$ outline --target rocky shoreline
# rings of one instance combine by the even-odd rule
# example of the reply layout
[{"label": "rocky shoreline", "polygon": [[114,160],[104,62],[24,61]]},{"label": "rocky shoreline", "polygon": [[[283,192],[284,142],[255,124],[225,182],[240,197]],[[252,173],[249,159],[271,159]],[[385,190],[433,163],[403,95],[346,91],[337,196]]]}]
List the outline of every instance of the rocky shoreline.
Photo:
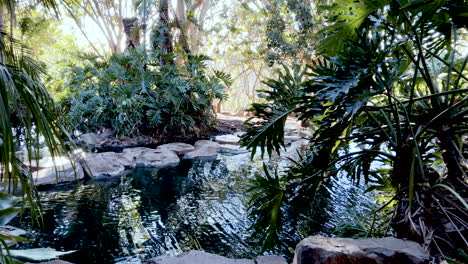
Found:
[{"label": "rocky shoreline", "polygon": [[[427,251],[415,242],[390,237],[382,238],[356,239],[348,238],[332,238],[321,236],[312,236],[302,240],[296,247],[294,258],[292,264],[333,264],[337,263],[356,264],[380,264],[384,263],[407,264],[422,264],[429,263],[430,258]],[[192,250],[176,256],[161,256],[143,261],[144,264],[287,264],[287,262],[283,257],[274,255],[266,256],[260,256],[250,259],[233,259],[197,250]],[[42,262],[42,264],[73,264],[69,262],[60,260],[56,260],[48,262]]]}]

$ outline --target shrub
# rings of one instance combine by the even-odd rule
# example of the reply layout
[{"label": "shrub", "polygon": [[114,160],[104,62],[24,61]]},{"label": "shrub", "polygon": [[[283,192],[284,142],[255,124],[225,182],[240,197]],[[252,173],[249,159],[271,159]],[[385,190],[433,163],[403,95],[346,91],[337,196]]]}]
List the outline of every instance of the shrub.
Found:
[{"label": "shrub", "polygon": [[96,57],[84,56],[85,65],[81,67],[76,66],[71,68],[67,75],[67,81],[69,93],[61,102],[69,118],[73,128],[83,132],[94,131],[104,128],[110,128],[118,135],[132,136],[141,134],[164,138],[199,136],[207,132],[214,123],[214,114],[212,103],[214,99],[224,99],[224,87],[230,84],[230,77],[226,74],[215,71],[213,75],[209,75],[206,63],[209,58],[203,55],[191,56],[180,66],[171,64],[161,65],[159,56],[172,56],[171,54],[161,55],[154,51],[147,52],[141,49],[131,49],[124,53],[113,55],[105,62]]}]

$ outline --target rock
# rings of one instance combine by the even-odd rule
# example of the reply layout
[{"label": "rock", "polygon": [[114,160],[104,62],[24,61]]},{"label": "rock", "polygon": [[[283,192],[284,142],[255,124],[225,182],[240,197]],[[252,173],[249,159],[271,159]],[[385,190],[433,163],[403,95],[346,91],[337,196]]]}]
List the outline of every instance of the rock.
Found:
[{"label": "rock", "polygon": [[178,155],[183,155],[188,152],[192,151],[196,148],[195,147],[189,144],[176,142],[175,143],[171,143],[158,146],[157,150],[158,149],[166,149],[174,152]]},{"label": "rock", "polygon": [[170,166],[177,166],[180,162],[179,158],[175,152],[169,150],[164,148],[155,149],[140,147],[132,148],[124,149],[123,154],[126,158],[130,160],[134,160],[136,166],[147,167],[153,167],[158,168]]},{"label": "rock", "polygon": [[197,141],[196,141],[194,145],[195,149],[202,147],[210,146],[211,147],[217,147],[218,149],[219,145],[219,144],[213,141],[209,140],[199,140]]},{"label": "rock", "polygon": [[49,157],[39,160],[38,164],[33,161],[32,165],[35,164],[38,171],[32,173],[33,178],[36,186],[58,184],[60,183],[71,182],[85,178],[84,177],[84,172],[82,166],[78,163],[74,162],[73,166],[69,159],[65,157],[57,157],[53,159]]},{"label": "rock", "polygon": [[272,255],[273,256],[260,256],[256,258],[255,259],[255,263],[258,264],[287,264],[287,262],[284,258],[280,256],[276,256]]},{"label": "rock", "polygon": [[118,140],[115,139],[106,146],[113,147],[130,148],[134,147],[143,146],[148,146],[155,145],[159,143],[157,139],[147,136],[145,136],[141,135],[143,136],[131,137],[123,137]]},{"label": "rock", "polygon": [[110,129],[106,129],[99,134],[94,133],[90,133],[82,134],[78,139],[76,143],[77,145],[81,145],[86,147],[90,150],[109,151],[120,151],[125,148],[135,147],[140,146],[148,146],[157,144],[159,142],[153,138],[148,136],[126,137],[122,137],[116,138],[113,133]]},{"label": "rock", "polygon": [[301,140],[302,138],[299,136],[293,135],[295,136],[284,136],[284,139],[285,145],[289,145],[293,143],[294,142]]},{"label": "rock", "polygon": [[356,239],[346,238],[331,238],[320,236],[311,236],[301,241],[296,247],[296,252],[294,258],[293,264],[320,264],[347,263],[351,264],[356,263],[364,264],[397,263],[429,263],[429,257],[428,252],[415,242],[391,237],[383,238]]},{"label": "rock", "polygon": [[9,250],[12,257],[30,261],[46,261],[56,259],[60,256],[70,254],[76,251],[76,250],[61,252],[63,251],[58,251],[52,248],[32,248],[34,249],[29,249],[15,250],[11,249]]},{"label": "rock", "polygon": [[243,147],[237,145],[221,144],[219,147],[219,152],[223,153],[227,153],[238,154],[248,153],[249,151]]},{"label": "rock", "polygon": [[[39,264],[74,264],[72,263],[67,261],[59,260],[51,260],[53,261],[44,262],[36,263]],[[29,262],[28,262],[25,264],[33,264]]]},{"label": "rock", "polygon": [[95,133],[85,133],[78,137],[78,141],[77,144],[81,145],[92,146],[90,147],[101,145],[105,140],[106,139],[102,136]]},{"label": "rock", "polygon": [[169,256],[162,256],[151,259],[146,261],[147,264],[255,264],[254,260],[244,259],[232,259],[213,254],[201,251],[195,250],[190,251],[175,257]]},{"label": "rock", "polygon": [[89,171],[93,176],[97,176],[106,175],[113,176],[118,175],[125,171],[128,168],[132,168],[133,166],[132,160],[130,160],[120,153],[110,152],[106,152],[102,153],[86,153],[82,155],[81,163],[85,169],[89,169]]},{"label": "rock", "polygon": [[240,138],[236,135],[220,135],[215,137],[215,141],[221,144],[228,144],[235,145],[239,145],[239,142]]},{"label": "rock", "polygon": [[186,159],[216,159],[218,150],[220,149],[220,145],[218,143],[208,140],[200,140],[195,143],[195,150],[192,151],[185,154],[183,158]]}]

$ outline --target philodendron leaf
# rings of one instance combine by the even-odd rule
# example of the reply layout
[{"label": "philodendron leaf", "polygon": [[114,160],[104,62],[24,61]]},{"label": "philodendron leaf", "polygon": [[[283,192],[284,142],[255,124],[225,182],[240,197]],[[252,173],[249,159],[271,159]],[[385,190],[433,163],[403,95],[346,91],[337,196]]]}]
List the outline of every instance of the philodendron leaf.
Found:
[{"label": "philodendron leaf", "polygon": [[15,258],[22,259],[20,260],[37,261],[46,261],[56,259],[61,256],[70,254],[75,252],[77,250],[67,251],[58,251],[52,248],[33,248],[35,249],[14,250],[10,250],[10,255]]}]

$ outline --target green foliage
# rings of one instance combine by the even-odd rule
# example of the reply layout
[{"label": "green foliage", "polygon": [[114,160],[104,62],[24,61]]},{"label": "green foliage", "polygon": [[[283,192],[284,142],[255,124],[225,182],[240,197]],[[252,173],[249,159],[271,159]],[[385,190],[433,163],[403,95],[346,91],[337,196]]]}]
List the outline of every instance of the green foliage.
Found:
[{"label": "green foliage", "polygon": [[[451,240],[441,223],[450,222],[457,226],[463,226],[464,205],[462,196],[463,186],[458,186],[466,176],[464,163],[462,138],[468,127],[467,77],[464,73],[467,61],[466,55],[460,56],[458,30],[465,25],[459,20],[460,12],[454,12],[453,5],[464,11],[468,7],[456,1],[441,1],[428,5],[418,5],[414,2],[402,3],[398,1],[363,1],[356,3],[336,2],[330,12],[329,20],[335,23],[322,31],[330,35],[324,41],[335,41],[336,45],[326,44],[326,52],[337,56],[331,57],[325,56],[310,65],[307,79],[295,87],[302,96],[292,95],[288,98],[270,96],[262,107],[252,107],[253,115],[261,120],[251,124],[247,134],[242,139],[245,146],[254,150],[257,146],[270,152],[283,144],[284,118],[291,112],[295,113],[301,120],[311,122],[315,129],[308,154],[292,166],[285,176],[285,197],[312,195],[321,183],[341,171],[347,173],[357,184],[362,180],[371,186],[369,190],[394,190],[398,205],[392,225],[398,236],[416,240],[435,250],[446,240]],[[280,75],[275,90],[288,89],[289,83]],[[429,219],[417,226],[407,215]],[[433,209],[432,202],[445,195],[450,197]],[[453,215],[444,214],[446,207],[452,208]],[[461,243],[462,247],[467,240],[458,232]],[[283,199],[283,207],[295,199]],[[284,107],[282,102],[293,102],[289,107]],[[448,25],[450,29],[444,33],[440,31]],[[449,244],[443,246],[455,254]],[[442,188],[439,182],[444,182],[448,188]],[[263,191],[266,195],[270,189],[265,187]],[[427,230],[435,230],[431,235]],[[442,34],[431,34],[438,31]]]},{"label": "green foliage", "polygon": [[[304,73],[305,69],[298,64],[294,64],[291,70],[284,64],[282,70],[277,70],[278,80],[270,79],[262,82],[269,87],[269,90],[259,90],[259,97],[263,99],[266,103],[253,103],[249,111],[253,113],[253,117],[248,120],[249,128],[242,137],[243,146],[252,149],[252,157],[256,154],[257,147],[261,147],[263,157],[265,149],[270,156],[273,150],[279,152],[282,145],[284,147],[283,139],[284,133],[284,126],[288,115],[295,111],[297,102],[304,94],[300,86],[304,79]],[[251,122],[254,118],[259,118],[259,121]]]},{"label": "green foliage", "polygon": [[62,101],[72,125],[75,129],[82,131],[96,131],[102,128],[110,128],[120,135],[134,135],[143,134],[168,138],[200,135],[206,132],[214,122],[212,103],[214,99],[224,99],[223,88],[231,82],[229,75],[218,72],[209,77],[206,62],[210,58],[200,55],[190,57],[183,66],[169,64],[161,65],[159,61],[160,56],[172,57],[172,54],[160,54],[156,52],[146,52],[140,49],[130,49],[126,53],[113,55],[108,60],[102,61],[98,58],[90,58],[84,67],[72,67],[67,77],[70,95]]},{"label": "green foliage", "polygon": [[53,157],[67,151],[64,143],[68,136],[62,125],[57,122],[57,108],[51,96],[41,82],[44,72],[43,64],[36,62],[32,57],[29,50],[25,48],[7,33],[0,30],[0,137],[2,141],[0,148],[0,181],[10,187],[9,191],[16,192],[20,190],[31,207],[32,215],[37,215],[40,207],[31,174],[15,154],[17,150],[23,143],[28,153],[28,160],[32,159],[34,146],[38,146],[41,140],[48,147]]},{"label": "green foliage", "polygon": [[252,186],[248,191],[251,195],[251,200],[249,209],[251,216],[254,216],[256,220],[251,229],[255,230],[254,235],[260,243],[263,249],[263,250],[270,249],[279,243],[281,230],[282,229],[284,214],[282,206],[285,190],[285,184],[284,179],[280,177],[277,170],[275,172],[272,176],[264,163],[263,168],[265,176],[259,175],[252,181]]},{"label": "green foliage", "polygon": [[313,1],[307,0],[275,0],[269,1],[265,4],[265,12],[268,17],[265,31],[267,43],[266,55],[265,57],[270,66],[276,62],[280,62],[287,58],[309,59],[315,44],[314,33],[317,27],[316,13],[312,6]]}]

